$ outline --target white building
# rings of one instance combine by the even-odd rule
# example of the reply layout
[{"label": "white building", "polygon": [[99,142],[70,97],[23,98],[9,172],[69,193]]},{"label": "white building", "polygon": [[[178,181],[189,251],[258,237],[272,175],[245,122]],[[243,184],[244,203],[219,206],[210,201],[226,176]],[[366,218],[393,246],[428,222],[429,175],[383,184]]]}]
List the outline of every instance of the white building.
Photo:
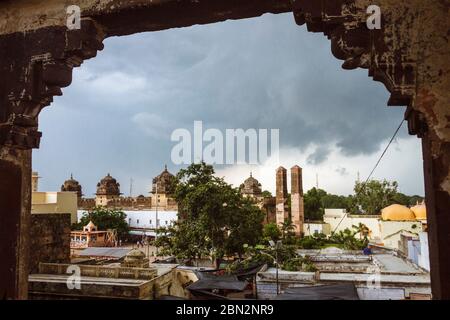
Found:
[{"label": "white building", "polygon": [[324,219],[324,223],[329,225],[329,228],[322,226],[321,230],[330,230],[330,233],[322,232],[327,235],[347,229],[351,230],[354,226],[358,226],[360,223],[365,225],[369,230],[368,238],[372,242],[390,248],[398,250],[402,245],[401,240],[402,236],[414,236],[418,238],[419,234],[427,230],[426,209],[425,204],[423,203],[410,208],[402,205],[394,204],[387,207],[382,210],[380,215],[353,215],[349,214],[343,209],[325,209]]},{"label": "white building", "polygon": [[[148,236],[154,236],[156,232],[152,231],[156,228],[156,210],[137,210],[133,211],[129,210],[123,210],[126,215],[126,221],[132,230],[131,234],[144,234]],[[160,228],[169,226],[174,223],[177,219],[178,211],[158,211],[158,227]],[[86,211],[84,210],[78,210],[78,220],[80,220],[83,215]]]},{"label": "white building", "polygon": [[381,237],[381,232],[379,222],[381,215],[352,215],[347,213],[345,209],[325,209],[324,222],[330,225],[331,232],[338,232],[347,229],[351,230],[353,225],[358,226],[360,223],[365,225],[369,230],[369,239],[374,240],[379,240]]},{"label": "white building", "polygon": [[311,236],[313,235],[323,233],[321,234],[329,235],[331,232],[330,224],[323,222],[305,222],[303,228],[304,236]]}]

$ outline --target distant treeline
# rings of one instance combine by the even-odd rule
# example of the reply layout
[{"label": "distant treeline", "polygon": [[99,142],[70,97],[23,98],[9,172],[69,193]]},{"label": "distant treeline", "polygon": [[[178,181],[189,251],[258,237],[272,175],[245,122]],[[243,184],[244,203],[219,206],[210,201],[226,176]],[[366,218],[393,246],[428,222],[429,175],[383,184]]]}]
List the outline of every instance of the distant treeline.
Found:
[{"label": "distant treeline", "polygon": [[[365,185],[360,182],[355,182],[354,194],[346,196],[342,196],[329,193],[322,189],[313,188],[307,191],[304,195],[305,220],[323,220],[324,208],[340,208],[345,209],[351,214],[379,214],[383,208],[393,204],[400,204],[410,207],[422,202],[425,197],[417,195],[408,196],[398,191],[398,184],[396,181],[390,182],[386,180],[371,180]],[[290,208],[290,197],[289,200],[288,198]]]}]

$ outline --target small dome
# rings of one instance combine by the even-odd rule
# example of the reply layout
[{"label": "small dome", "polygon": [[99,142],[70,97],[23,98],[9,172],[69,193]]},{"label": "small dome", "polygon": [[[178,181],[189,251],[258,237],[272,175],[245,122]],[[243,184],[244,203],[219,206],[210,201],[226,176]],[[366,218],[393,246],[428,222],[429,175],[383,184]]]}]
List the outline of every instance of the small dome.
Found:
[{"label": "small dome", "polygon": [[166,165],[165,168],[158,176],[153,179],[152,193],[169,194],[173,193],[172,184],[172,180],[174,179],[174,175],[170,173],[167,169]]},{"label": "small dome", "polygon": [[120,184],[108,173],[97,185],[97,195],[120,195]]},{"label": "small dome", "polygon": [[260,195],[262,192],[261,185],[258,180],[253,177],[251,172],[249,178],[246,179],[243,184],[240,185],[241,193],[244,194]]},{"label": "small dome", "polygon": [[425,203],[421,203],[423,204],[414,205],[416,206],[411,207],[411,212],[412,210],[414,214],[416,219],[419,220],[427,220],[426,207]]},{"label": "small dome", "polygon": [[383,220],[400,221],[407,221],[416,220],[416,218],[413,211],[407,207],[402,205],[396,204],[394,204],[382,209],[381,213],[382,217]]},{"label": "small dome", "polygon": [[135,258],[145,258],[145,254],[141,251],[137,249],[134,249],[130,251],[126,256],[126,257]]},{"label": "small dome", "polygon": [[124,261],[127,266],[131,266],[138,267],[144,260],[145,262],[145,254],[141,251],[137,249],[133,249],[125,256]]},{"label": "small dome", "polygon": [[82,188],[78,181],[74,179],[73,180],[73,176],[71,173],[70,179],[66,180],[62,186],[61,187],[61,191],[64,192],[77,192],[78,197],[81,197],[82,195]]}]

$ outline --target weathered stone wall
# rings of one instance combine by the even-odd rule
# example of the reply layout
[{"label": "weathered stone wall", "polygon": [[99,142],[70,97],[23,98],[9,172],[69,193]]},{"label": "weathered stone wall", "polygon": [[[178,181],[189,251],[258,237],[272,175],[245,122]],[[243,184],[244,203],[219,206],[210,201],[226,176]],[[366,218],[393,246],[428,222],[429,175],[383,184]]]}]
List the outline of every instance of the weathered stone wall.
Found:
[{"label": "weathered stone wall", "polygon": [[291,168],[291,219],[293,224],[295,228],[295,233],[300,236],[304,233],[304,206],[303,189],[302,170],[299,166],[295,166]]},{"label": "weathered stone wall", "polygon": [[287,187],[287,172],[285,168],[280,166],[276,171],[276,222],[279,226],[287,220],[289,216],[287,201],[288,194]]},{"label": "weathered stone wall", "polygon": [[31,214],[30,251],[30,263],[29,267],[30,273],[37,273],[39,270],[39,262],[56,263],[70,263],[70,228],[71,218],[70,214]]}]

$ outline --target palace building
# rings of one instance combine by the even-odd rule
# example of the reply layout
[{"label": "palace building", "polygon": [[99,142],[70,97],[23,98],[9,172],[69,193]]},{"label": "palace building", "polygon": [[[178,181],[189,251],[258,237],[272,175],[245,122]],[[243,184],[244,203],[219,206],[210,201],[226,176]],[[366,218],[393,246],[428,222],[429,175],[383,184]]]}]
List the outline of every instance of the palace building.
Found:
[{"label": "palace building", "polygon": [[123,196],[120,190],[120,183],[109,173],[98,182],[96,191],[95,198],[84,198],[82,192],[82,188],[78,181],[74,180],[72,176],[69,180],[65,181],[61,188],[62,191],[72,191],[77,192],[78,197],[78,210],[88,210],[97,206],[101,206],[111,208],[118,208],[131,211],[138,210],[149,210],[172,211],[177,211],[178,207],[176,202],[172,195],[173,191],[172,182],[174,175],[168,171],[167,166],[165,166],[164,170],[157,176],[152,181],[150,196],[139,195],[137,197]]}]

